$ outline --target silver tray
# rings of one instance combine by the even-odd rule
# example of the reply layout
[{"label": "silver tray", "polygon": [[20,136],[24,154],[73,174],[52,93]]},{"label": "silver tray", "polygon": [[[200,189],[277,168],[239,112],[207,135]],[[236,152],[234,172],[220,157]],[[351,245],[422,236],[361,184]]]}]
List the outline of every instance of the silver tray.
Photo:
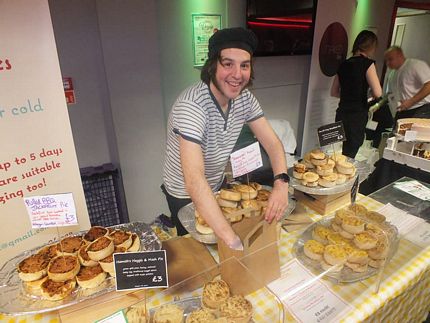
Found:
[{"label": "silver tray", "polygon": [[[116,290],[114,277],[109,277],[100,286],[90,289],[82,289],[78,287],[74,290],[70,296],[62,300],[56,301],[45,300],[38,296],[28,294],[25,290],[21,280],[19,279],[16,267],[21,261],[32,254],[36,253],[39,249],[49,244],[46,244],[24,252],[7,261],[0,269],[0,312],[11,315],[21,315],[38,313],[56,310],[82,302]],[[142,222],[134,222],[109,227],[116,229],[122,229],[137,233],[141,240],[140,251],[149,250],[161,250],[161,243],[157,236],[148,225]],[[84,235],[88,230],[77,232],[73,235]]]},{"label": "silver tray", "polygon": [[288,168],[288,173],[290,177],[290,185],[295,189],[302,192],[310,194],[319,195],[330,195],[347,192],[351,189],[358,175],[360,183],[367,178],[370,173],[370,166],[367,162],[363,161],[358,161],[348,158],[349,162],[353,163],[357,170],[355,176],[344,183],[330,188],[320,187],[322,186],[313,187],[309,187],[301,184],[301,181],[293,177],[293,167]]},{"label": "silver tray", "polygon": [[[179,210],[178,217],[181,223],[194,239],[205,244],[217,244],[217,238],[215,234],[202,234],[197,231],[195,225],[195,211],[193,203],[190,203]],[[284,214],[283,218],[284,218],[291,214],[295,208],[296,202],[289,194],[289,200],[287,209]],[[263,188],[268,189],[264,185]]]},{"label": "silver tray", "polygon": [[[325,218],[309,226],[296,241],[293,246],[292,253],[303,265],[312,271],[319,274],[325,272],[321,267],[319,262],[306,256],[303,249],[305,242],[312,239],[312,231],[318,224],[326,227],[330,226],[331,222],[334,217],[328,217],[330,218]],[[340,283],[350,283],[366,279],[378,273],[379,269],[373,268],[369,266],[367,271],[363,273],[358,273],[345,266],[339,273],[329,272],[325,275]],[[399,237],[397,228],[389,223],[384,223],[387,225],[395,232],[393,241],[392,241],[390,250],[388,254],[387,261],[389,261],[396,252],[399,244]]]},{"label": "silver tray", "polygon": [[[202,306],[202,302],[201,297],[190,297],[192,298],[188,298],[180,300],[178,300],[167,304],[172,304],[176,305],[180,307],[184,310],[184,321],[187,316],[192,312],[201,308]],[[152,323],[153,321],[155,312],[160,307],[154,307],[149,310],[150,320]],[[250,322],[255,322],[251,318]]]}]

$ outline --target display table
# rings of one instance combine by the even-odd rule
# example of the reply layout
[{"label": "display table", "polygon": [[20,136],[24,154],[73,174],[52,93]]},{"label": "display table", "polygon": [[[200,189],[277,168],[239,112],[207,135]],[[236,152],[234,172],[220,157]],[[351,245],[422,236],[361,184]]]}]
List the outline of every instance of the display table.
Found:
[{"label": "display table", "polygon": [[[426,318],[430,308],[430,251],[430,247],[422,248],[401,237],[397,252],[387,266],[378,293],[374,293],[377,280],[376,275],[362,281],[354,283],[336,284],[328,279],[323,279],[324,283],[335,293],[352,306],[341,321],[346,322],[376,321],[381,322],[422,322]],[[118,293],[111,293],[116,296],[110,301],[96,299],[90,304],[86,304],[80,309],[76,309],[73,316],[73,310],[69,311],[70,316],[62,317],[56,312],[34,315],[26,317],[15,317],[0,315],[0,322],[19,322],[23,320],[53,323],[79,317],[81,321],[92,321],[103,318],[107,314],[100,312],[100,316],[96,318],[81,316],[84,312],[90,313],[97,309],[110,308],[112,314],[123,307],[139,302],[146,295],[152,305],[160,305],[173,299],[164,291],[158,290],[139,291],[122,296]],[[247,295],[254,306],[255,310],[253,318],[255,322],[276,322],[279,311],[279,304],[274,301],[265,288]],[[301,231],[287,232],[280,229],[279,252],[281,266],[292,259],[292,249],[295,242],[300,235]],[[370,210],[377,210],[389,201],[393,194],[387,194],[388,191],[379,191],[367,197],[359,194],[358,201]],[[402,203],[416,206],[416,202],[408,193],[401,193]],[[323,217],[307,208],[306,212],[315,222]],[[295,321],[284,307],[284,321],[289,322]],[[210,245],[208,249],[217,261],[217,253],[216,246]],[[202,291],[198,289],[189,293],[191,296]],[[393,186],[388,186],[385,190],[392,190]]]}]

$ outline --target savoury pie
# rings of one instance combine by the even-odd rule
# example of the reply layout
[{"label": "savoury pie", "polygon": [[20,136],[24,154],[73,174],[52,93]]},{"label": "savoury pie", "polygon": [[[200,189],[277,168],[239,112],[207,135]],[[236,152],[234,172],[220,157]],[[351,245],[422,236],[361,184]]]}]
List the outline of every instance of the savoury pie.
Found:
[{"label": "savoury pie", "polygon": [[145,323],[149,322],[149,318],[147,319],[145,308],[141,306],[135,306],[128,308],[125,314],[128,323]]},{"label": "savoury pie", "polygon": [[83,288],[93,288],[98,286],[104,281],[106,277],[106,273],[103,270],[99,264],[97,266],[87,267],[81,267],[81,268],[76,277],[76,280],[79,286]]},{"label": "savoury pie", "polygon": [[81,236],[70,236],[72,237],[67,237],[63,239],[58,243],[57,250],[57,255],[63,255],[61,254],[68,255],[72,255],[76,256],[80,248],[84,243]]},{"label": "savoury pie", "polygon": [[203,307],[211,309],[218,309],[223,302],[230,296],[230,290],[228,284],[223,280],[215,280],[208,282],[204,285],[203,289],[202,298],[202,303]]},{"label": "savoury pie", "polygon": [[80,265],[78,257],[70,255],[61,255],[63,256],[58,256],[50,260],[47,270],[48,272],[48,277],[55,282],[65,282],[63,281],[74,279],[76,275],[80,269]]},{"label": "savoury pie", "polygon": [[182,308],[174,304],[165,304],[167,305],[160,306],[155,312],[153,318],[153,322],[156,323],[179,323],[183,322],[183,312],[184,312]]},{"label": "savoury pie", "polygon": [[220,312],[221,316],[226,317],[230,322],[239,323],[246,323],[250,321],[252,317],[253,309],[252,305],[247,299],[240,295],[235,295],[230,297],[221,304],[220,308]]},{"label": "savoury pie", "polygon": [[137,233],[132,233],[132,242],[131,246],[126,250],[129,252],[136,252],[140,250],[140,246],[141,244],[139,236]]},{"label": "savoury pie", "polygon": [[75,279],[65,280],[67,281],[56,282],[50,279],[48,279],[41,284],[41,293],[43,298],[49,300],[54,301],[63,299],[70,295],[76,285]]},{"label": "savoury pie", "polygon": [[201,308],[199,309],[194,311],[188,314],[188,315],[185,322],[188,323],[211,323],[215,322],[216,317],[211,310],[205,309],[206,308]]},{"label": "savoury pie", "polygon": [[232,201],[236,201],[236,202],[241,200],[241,193],[235,190],[231,189],[221,189],[220,192],[219,197],[222,199]]},{"label": "savoury pie", "polygon": [[324,250],[324,254],[323,255],[324,261],[331,265],[340,265],[345,263],[347,259],[347,255],[346,252],[342,246],[338,245],[327,245]]},{"label": "savoury pie", "polygon": [[105,228],[100,226],[92,226],[88,231],[83,237],[83,241],[84,240],[88,242],[92,242],[98,238],[102,236],[103,236],[107,235],[109,231]]},{"label": "savoury pie", "polygon": [[376,247],[378,240],[374,235],[366,231],[355,235],[353,240],[356,246],[361,249],[364,250],[372,249],[372,248]]},{"label": "savoury pie", "polygon": [[87,249],[87,245],[82,245],[77,254],[79,260],[82,266],[94,266],[98,265],[98,262],[94,260],[90,259],[90,258],[86,250]]},{"label": "savoury pie", "polygon": [[257,196],[257,190],[250,186],[244,184],[240,184],[235,186],[235,190],[241,194],[241,199],[244,200],[248,200],[255,199]]},{"label": "savoury pie", "polygon": [[365,224],[363,220],[358,217],[354,216],[348,216],[344,218],[343,217],[342,223],[341,225],[344,230],[352,234],[362,233],[365,229]]},{"label": "savoury pie", "polygon": [[45,276],[46,276],[47,272],[47,268],[49,263],[49,259],[42,254],[36,254],[28,257],[21,261],[18,265],[18,275],[21,280],[26,281],[35,281],[40,279]]},{"label": "savoury pie", "polygon": [[108,256],[98,261],[103,270],[104,271],[108,273],[112,276],[115,276],[115,271],[113,259],[113,254],[116,253],[121,253],[126,252],[126,249],[123,247],[115,247],[114,252]]},{"label": "savoury pie", "polygon": [[119,247],[127,249],[131,246],[132,242],[132,236],[131,232],[127,232],[122,230],[115,230],[109,234],[109,237],[113,240],[114,244],[115,247]]},{"label": "savoury pie", "polygon": [[324,245],[318,241],[314,240],[310,240],[306,241],[304,245],[304,254],[308,257],[314,260],[322,260],[324,251]]},{"label": "savoury pie", "polygon": [[323,244],[327,244],[328,242],[327,238],[328,234],[333,233],[334,232],[330,229],[326,227],[319,225],[317,225],[314,229],[312,233],[312,238],[317,241],[318,241]]},{"label": "savoury pie", "polygon": [[87,246],[86,250],[90,259],[97,261],[98,261],[105,258],[111,254],[114,250],[114,243],[113,241],[110,237],[104,236],[98,238],[92,242]]}]

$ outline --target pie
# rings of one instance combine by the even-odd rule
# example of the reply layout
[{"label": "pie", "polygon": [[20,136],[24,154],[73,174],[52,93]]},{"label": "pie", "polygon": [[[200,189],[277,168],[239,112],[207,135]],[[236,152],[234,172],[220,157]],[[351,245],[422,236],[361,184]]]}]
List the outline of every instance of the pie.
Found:
[{"label": "pie", "polygon": [[294,163],[293,173],[293,177],[297,179],[301,179],[303,178],[303,174],[307,171],[307,167],[306,166],[304,163],[296,163],[295,165]]},{"label": "pie", "polygon": [[353,216],[348,216],[343,218],[342,223],[341,225],[344,230],[352,234],[362,233],[365,229],[365,222],[361,219],[359,217]]},{"label": "pie", "polygon": [[113,259],[113,254],[116,253],[121,253],[126,252],[126,249],[123,247],[115,247],[114,252],[112,253],[108,256],[103,259],[99,260],[99,263],[103,270],[104,271],[108,273],[112,276],[115,276],[115,271]]},{"label": "pie", "polygon": [[310,240],[306,241],[304,245],[304,252],[306,256],[314,260],[321,260],[323,256],[324,250],[324,245],[318,241],[314,240]]},{"label": "pie", "polygon": [[113,253],[114,249],[114,244],[113,240],[109,237],[103,236],[98,238],[92,242],[87,246],[86,250],[90,259],[97,261],[107,257],[108,256]]},{"label": "pie", "polygon": [[333,231],[326,227],[319,225],[317,225],[314,229],[312,233],[312,238],[317,241],[318,241],[323,244],[327,244],[328,242],[327,238],[328,234],[333,233]]},{"label": "pie", "polygon": [[368,211],[365,215],[365,217],[369,220],[373,222],[380,223],[381,223],[385,222],[386,218],[385,216],[377,212],[373,211]]},{"label": "pie", "polygon": [[40,295],[41,291],[41,286],[43,282],[45,282],[48,278],[48,276],[44,276],[43,278],[33,281],[24,281],[24,288],[31,294],[36,295]]},{"label": "pie", "polygon": [[149,318],[147,319],[145,308],[141,306],[133,306],[128,309],[125,313],[126,318],[128,323],[144,323],[149,322]]},{"label": "pie", "polygon": [[372,249],[372,248],[376,247],[378,240],[374,235],[366,231],[355,235],[353,240],[356,246],[361,249],[364,250]]},{"label": "pie", "polygon": [[132,233],[132,242],[131,246],[126,250],[129,252],[136,252],[140,250],[140,244],[141,246],[139,235],[136,233]]},{"label": "pie", "polygon": [[355,214],[354,212],[348,209],[340,209],[335,212],[334,222],[337,224],[341,225],[344,218],[348,216],[354,216]]},{"label": "pie", "polygon": [[216,317],[211,310],[205,309],[206,308],[201,308],[199,309],[194,311],[188,314],[188,315],[185,322],[188,323],[211,323],[215,322]]},{"label": "pie", "polygon": [[240,295],[235,295],[228,298],[221,304],[220,309],[220,314],[231,322],[240,323],[246,323],[250,321],[252,317],[253,312],[253,308],[251,303],[247,299]]},{"label": "pie", "polygon": [[216,199],[219,206],[222,207],[229,207],[236,208],[238,206],[238,202],[236,201],[227,200],[222,198],[217,195]]},{"label": "pie", "polygon": [[119,247],[127,249],[131,246],[132,242],[132,236],[131,232],[127,232],[122,230],[115,230],[109,234],[109,237],[112,238],[115,247]]},{"label": "pie", "polygon": [[48,279],[41,284],[41,293],[43,298],[49,300],[53,301],[60,300],[65,298],[71,294],[76,285],[76,281],[74,279],[58,282],[56,282],[50,279]]},{"label": "pie", "polygon": [[37,253],[43,255],[49,259],[53,258],[58,255],[57,252],[58,244],[50,244],[52,245],[48,245],[39,250]]},{"label": "pie", "polygon": [[349,245],[344,245],[343,247],[347,254],[347,261],[351,263],[364,264],[368,263],[368,254],[365,250],[361,250],[353,247]]},{"label": "pie", "polygon": [[87,249],[87,245],[82,245],[78,252],[78,258],[82,266],[94,266],[98,265],[98,262],[94,260],[90,259],[90,258],[86,250]]},{"label": "pie", "polygon": [[202,303],[203,307],[211,309],[218,309],[223,302],[230,296],[230,290],[228,284],[223,280],[215,280],[208,282],[204,285],[203,289],[202,298]]},{"label": "pie", "polygon": [[361,204],[359,204],[355,203],[348,206],[348,209],[355,213],[355,215],[363,217],[365,217],[367,213],[367,208]]},{"label": "pie", "polygon": [[80,268],[80,264],[78,258],[78,257],[70,255],[61,255],[63,256],[58,256],[52,259],[49,263],[47,270],[49,279],[55,282],[65,282],[63,281],[74,279]]},{"label": "pie", "polygon": [[183,321],[183,312],[184,312],[182,308],[174,304],[165,304],[167,305],[160,306],[155,312],[153,318],[153,322],[156,323],[182,323]]},{"label": "pie", "polygon": [[235,190],[231,189],[221,189],[220,194],[220,198],[231,201],[240,201],[241,199],[241,193]]},{"label": "pie", "polygon": [[327,235],[327,238],[328,244],[338,245],[342,245],[342,246],[351,244],[350,243],[350,240],[349,240],[341,235],[339,232],[332,232]]},{"label": "pie", "polygon": [[107,234],[108,234],[108,229],[100,226],[92,226],[88,231],[83,237],[84,240],[88,242],[92,242],[98,238]]},{"label": "pie", "polygon": [[257,196],[257,190],[250,186],[243,184],[239,184],[241,185],[236,185],[234,189],[241,194],[241,199],[244,200],[248,200],[255,199]]},{"label": "pie", "polygon": [[355,168],[353,164],[349,162],[345,161],[339,161],[337,162],[336,163],[336,168],[339,174],[340,173],[346,175],[350,175],[354,174],[355,170]]},{"label": "pie", "polygon": [[338,265],[343,264],[347,261],[347,256],[346,252],[342,246],[338,245],[327,245],[324,250],[324,254],[323,255],[324,261],[331,265]]},{"label": "pie", "polygon": [[49,259],[44,255],[39,253],[30,256],[21,261],[18,265],[18,275],[21,280],[26,281],[35,281],[40,279],[45,276],[46,276],[47,272],[47,268],[49,263]]},{"label": "pie", "polygon": [[57,246],[57,255],[63,255],[61,254],[68,255],[72,255],[76,256],[80,248],[84,243],[81,236],[70,236],[72,237],[67,237],[61,240],[60,241]]},{"label": "pie", "polygon": [[98,286],[104,281],[106,277],[106,273],[103,270],[99,264],[95,265],[97,266],[87,267],[81,267],[76,277],[76,280],[79,286],[83,288],[93,288]]}]

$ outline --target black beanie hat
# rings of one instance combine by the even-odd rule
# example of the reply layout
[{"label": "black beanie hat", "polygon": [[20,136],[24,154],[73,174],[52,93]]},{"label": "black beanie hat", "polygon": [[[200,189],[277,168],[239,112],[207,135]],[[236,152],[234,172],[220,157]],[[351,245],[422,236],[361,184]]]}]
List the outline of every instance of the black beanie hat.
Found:
[{"label": "black beanie hat", "polygon": [[257,47],[258,41],[255,35],[252,31],[239,27],[233,28],[227,28],[216,31],[210,38],[208,47],[209,51],[208,53],[208,57],[211,58],[215,56],[222,50],[228,48],[237,48],[242,49],[248,52],[252,55]]}]

